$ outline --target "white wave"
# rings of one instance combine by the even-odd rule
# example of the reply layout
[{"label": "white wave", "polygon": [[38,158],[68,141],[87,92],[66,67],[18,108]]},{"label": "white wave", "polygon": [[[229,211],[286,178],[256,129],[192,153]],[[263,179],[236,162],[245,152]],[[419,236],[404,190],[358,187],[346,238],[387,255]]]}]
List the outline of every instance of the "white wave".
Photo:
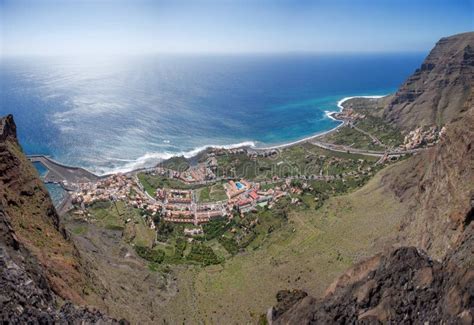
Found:
[{"label": "white wave", "polygon": [[386,96],[388,95],[370,95],[366,96],[355,96],[345,97],[340,100],[337,102],[337,106],[339,109],[339,111],[327,111],[329,110],[324,111],[326,117],[332,120],[337,121],[339,121],[335,118],[334,118],[333,114],[336,113],[342,112],[343,108],[342,104],[347,101],[351,99],[357,98],[361,98],[376,99],[381,98]]},{"label": "white wave", "polygon": [[337,121],[339,121],[335,118],[334,118],[333,114],[336,112],[332,111],[329,111],[325,110],[324,112],[326,117],[332,120]]},{"label": "white wave", "polygon": [[338,101],[337,105],[340,110],[344,109],[343,108],[342,104],[347,101],[354,98],[359,98],[376,99],[381,98],[386,96],[388,95],[371,95],[367,96],[356,96],[346,97]]},{"label": "white wave", "polygon": [[[134,160],[131,160],[125,164],[119,167],[107,169],[103,169],[98,171],[100,175],[104,175],[118,173],[124,173],[143,168],[149,168],[155,166],[160,162],[167,159],[174,157],[184,156],[186,158],[190,158],[207,149],[212,148],[231,149],[245,147],[255,147],[255,142],[251,141],[247,141],[228,145],[207,145],[199,147],[189,151],[183,152],[148,152]],[[122,161],[126,161],[125,159]]]},{"label": "white wave", "polygon": [[326,134],[335,130],[342,126],[343,124],[342,122],[336,119],[332,114],[340,112],[344,109],[342,105],[345,101],[355,98],[366,98],[373,99],[382,98],[388,95],[370,95],[368,96],[356,96],[346,97],[338,101],[337,105],[340,111],[324,111],[326,117],[332,120],[337,121],[341,123],[334,128],[330,130],[322,132],[317,133],[308,137],[292,142],[279,145],[271,146],[272,147],[258,148],[264,150],[275,149],[279,149],[308,141]]}]

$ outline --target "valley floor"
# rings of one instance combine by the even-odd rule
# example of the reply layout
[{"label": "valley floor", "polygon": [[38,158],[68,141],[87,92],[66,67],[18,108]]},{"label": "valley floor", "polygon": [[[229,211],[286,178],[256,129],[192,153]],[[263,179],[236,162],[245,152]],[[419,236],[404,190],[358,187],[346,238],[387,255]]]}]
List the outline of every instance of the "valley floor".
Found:
[{"label": "valley floor", "polygon": [[352,264],[381,250],[391,243],[391,238],[397,231],[401,216],[406,212],[406,206],[402,206],[390,191],[385,189],[382,184],[382,176],[395,166],[389,166],[374,177],[370,182],[360,189],[347,195],[330,198],[323,207],[317,210],[294,211],[290,213],[288,224],[274,232],[258,250],[238,255],[220,265],[206,267],[184,268],[177,269],[178,293],[162,308],[157,311],[163,323],[255,323],[260,315],[270,306],[275,303],[275,295],[279,289],[302,289],[315,296],[321,296],[329,284]]}]

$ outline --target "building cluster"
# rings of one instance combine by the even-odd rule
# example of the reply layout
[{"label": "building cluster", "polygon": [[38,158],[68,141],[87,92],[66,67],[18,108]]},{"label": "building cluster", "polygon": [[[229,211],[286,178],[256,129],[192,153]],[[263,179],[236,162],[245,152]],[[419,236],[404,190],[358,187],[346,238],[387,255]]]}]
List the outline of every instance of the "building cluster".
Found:
[{"label": "building cluster", "polygon": [[247,152],[247,156],[251,159],[255,160],[260,157],[261,158],[266,158],[273,157],[273,158],[279,155],[279,150],[275,149],[266,149],[268,150],[249,151]]},{"label": "building cluster", "polygon": [[189,167],[185,172],[178,173],[177,178],[187,183],[191,183],[208,181],[216,179],[216,171],[218,166],[217,159],[213,156],[211,156],[203,163],[198,164],[197,166],[193,166]]},{"label": "building cluster", "polygon": [[218,165],[216,157],[214,155],[208,157],[206,161],[199,164],[195,166],[191,166],[183,171],[178,171],[160,166],[150,169],[146,170],[145,172],[152,175],[159,175],[164,177],[177,179],[188,184],[198,183],[202,183],[214,180],[217,178],[216,173]]},{"label": "building cluster", "polygon": [[190,190],[164,189],[157,189],[156,194],[157,203],[162,205],[162,216],[165,221],[179,223],[192,223],[196,225],[208,222],[213,219],[223,217],[227,217],[229,211],[228,211],[225,203],[200,204],[196,202],[194,192]]},{"label": "building cluster", "polygon": [[156,190],[156,199],[159,204],[162,204],[162,212],[163,220],[176,223],[191,223],[195,225],[206,223],[214,219],[231,216],[233,211],[237,211],[243,214],[253,210],[260,206],[270,205],[281,197],[288,193],[278,188],[266,190],[260,190],[260,185],[252,183],[242,179],[236,182],[231,180],[227,183],[224,186],[228,199],[220,202],[206,203],[200,203],[196,202],[194,192],[190,190],[160,189]]},{"label": "building cluster", "polygon": [[247,149],[245,147],[241,147],[239,148],[234,148],[230,149],[222,148],[210,148],[207,155],[209,156],[207,157],[214,157],[219,156],[230,155],[245,154],[247,153]]},{"label": "building cluster", "polygon": [[[100,181],[94,182],[77,184],[77,190],[71,195],[72,203],[80,206],[84,209],[96,202],[115,201],[124,201],[127,205],[147,211],[149,215],[154,216],[162,209],[160,205],[155,202],[150,201],[145,195],[140,186],[132,175],[128,174],[115,174]],[[153,228],[154,224],[149,225]]]},{"label": "building cluster", "polygon": [[342,110],[341,112],[333,113],[333,117],[337,119],[350,122],[354,122],[358,120],[364,119],[366,116],[363,114],[354,111],[352,107],[350,107]]},{"label": "building cluster", "polygon": [[[122,174],[115,174],[98,182],[82,183],[77,184],[77,190],[72,195],[72,203],[77,204],[81,204],[87,206],[99,201],[107,201],[111,200],[118,201],[128,201],[132,199],[131,190],[135,185],[133,178],[131,176]],[[144,199],[139,196],[135,198],[141,202]]]},{"label": "building cluster", "polygon": [[407,134],[404,139],[404,144],[401,146],[406,150],[415,149],[424,146],[431,146],[435,144],[442,137],[443,137],[446,132],[446,127],[439,128],[435,126],[428,127],[430,128],[423,127],[419,127],[412,131]]},{"label": "building cluster", "polygon": [[[279,198],[287,194],[287,192],[278,187],[274,189],[261,190],[259,184],[250,182],[243,179],[239,181],[230,181],[224,185],[228,199],[220,202],[204,203],[196,202],[194,190],[170,189],[157,189],[154,199],[147,195],[136,177],[131,174],[116,174],[96,182],[79,184],[77,190],[72,195],[73,203],[79,205],[84,209],[96,202],[105,201],[122,201],[131,206],[147,212],[144,216],[152,229],[155,229],[154,217],[158,215],[165,221],[176,223],[194,224],[196,227],[217,218],[228,218],[235,211],[243,214],[253,210],[260,206],[270,205]],[[189,228],[189,235],[195,234],[197,228]],[[162,173],[167,171],[158,169],[154,172]]]},{"label": "building cluster", "polygon": [[272,189],[266,191],[260,190],[260,184],[256,183],[251,183],[243,179],[237,182],[231,181],[224,185],[228,199],[228,205],[229,209],[235,209],[242,214],[254,210],[258,206],[265,206],[270,204],[287,193],[280,190]]}]

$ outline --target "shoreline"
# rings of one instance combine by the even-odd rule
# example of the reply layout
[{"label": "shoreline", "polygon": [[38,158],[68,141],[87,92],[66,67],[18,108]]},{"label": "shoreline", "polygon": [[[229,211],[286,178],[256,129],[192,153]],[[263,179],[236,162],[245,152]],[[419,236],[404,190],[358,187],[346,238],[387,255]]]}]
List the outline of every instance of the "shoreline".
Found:
[{"label": "shoreline", "polygon": [[353,96],[345,97],[338,101],[337,104],[339,111],[325,111],[325,116],[333,120],[341,123],[333,128],[329,130],[317,133],[299,140],[287,143],[261,148],[252,148],[252,150],[258,151],[267,150],[287,148],[288,147],[316,139],[316,138],[321,137],[335,131],[346,124],[345,122],[341,120],[334,117],[334,114],[342,112],[344,108],[343,103],[347,101],[355,98],[359,98],[376,99],[384,97],[388,95],[370,95],[366,96]]},{"label": "shoreline", "polygon": [[[187,152],[183,152],[174,154],[152,153],[147,153],[133,162],[137,164],[142,158],[147,159],[154,155],[159,156],[165,155],[167,158],[157,158],[161,161],[155,161],[153,166],[145,166],[146,162],[143,162],[144,166],[138,167],[133,167],[129,169],[125,167],[113,169],[105,173],[97,174],[91,171],[86,168],[73,166],[66,166],[69,168],[81,168],[94,175],[101,178],[120,173],[125,174],[130,174],[153,168],[162,162],[175,157],[184,157],[187,159],[192,159],[205,151],[212,148],[229,150],[234,149],[245,149],[256,152],[260,152],[268,150],[274,150],[286,148],[313,140],[335,131],[346,124],[345,122],[334,117],[333,115],[341,112],[344,108],[343,103],[351,99],[358,98],[364,98],[375,99],[384,97],[388,95],[370,95],[366,96],[353,96],[345,97],[338,101],[337,104],[339,111],[325,111],[325,116],[340,123],[330,130],[319,132],[310,136],[294,141],[266,147],[256,147],[255,141],[245,141],[240,143],[225,145],[207,145],[196,148]],[[55,162],[52,158],[40,154],[30,156],[43,156]],[[62,165],[66,167],[63,163]]]}]

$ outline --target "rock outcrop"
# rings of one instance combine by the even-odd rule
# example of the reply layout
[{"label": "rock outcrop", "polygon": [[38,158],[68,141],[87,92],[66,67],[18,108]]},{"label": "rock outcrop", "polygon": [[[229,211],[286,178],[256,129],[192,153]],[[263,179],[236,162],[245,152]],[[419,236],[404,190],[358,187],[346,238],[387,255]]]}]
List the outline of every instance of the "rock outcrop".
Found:
[{"label": "rock outcrop", "polygon": [[[466,237],[457,249],[440,262],[434,261],[423,252],[414,247],[405,247],[399,248],[385,255],[378,256],[375,265],[372,259],[357,266],[349,271],[332,285],[334,291],[330,291],[324,299],[318,300],[309,296],[302,298],[302,294],[295,295],[293,304],[286,299],[284,307],[280,304],[270,311],[268,316],[271,324],[301,324],[384,323],[393,323],[397,324],[407,322],[419,324],[425,323],[472,324],[474,315],[474,270],[472,256],[460,256],[473,248],[473,230],[471,225]],[[460,258],[464,263],[458,264]]]},{"label": "rock outcrop", "polygon": [[[72,302],[81,305],[85,304],[83,289],[92,284],[80,262],[78,252],[64,230],[46,189],[40,180],[35,169],[23,154],[16,138],[16,128],[12,115],[10,115],[0,120],[0,318],[3,322],[14,323],[47,323],[60,322],[65,323],[84,322],[93,323],[100,322],[112,323],[116,321],[97,311],[92,311],[83,307],[75,307]],[[64,301],[63,307],[57,307]]]},{"label": "rock outcrop", "polygon": [[427,251],[434,258],[441,259],[456,242],[463,232],[468,222],[474,196],[474,107],[471,107],[464,116],[446,127],[446,133],[437,145],[411,158],[399,165],[383,178],[383,183],[393,191],[394,191],[403,203],[411,206],[410,214],[405,217],[400,226],[399,243],[406,245],[413,245]]},{"label": "rock outcrop", "polygon": [[441,126],[454,120],[464,113],[465,103],[470,95],[471,90],[474,84],[474,32],[469,32],[441,39],[427,57],[419,69],[411,76],[405,82],[391,99],[383,113],[384,117],[388,122],[396,124],[400,129],[410,131],[420,126],[429,126],[434,125]]},{"label": "rock outcrop", "polygon": [[8,215],[0,208],[0,293],[0,319],[1,323],[15,324],[38,323],[42,324],[63,323],[101,323],[105,324],[126,323],[125,321],[119,322],[103,314],[97,310],[74,306],[71,302],[67,302],[60,307],[57,306],[58,301],[47,280],[42,267],[24,246],[19,242],[9,221]]},{"label": "rock outcrop", "polygon": [[401,221],[397,243],[394,248],[356,265],[345,273],[328,288],[325,296],[319,299],[299,293],[294,295],[279,294],[286,299],[277,299],[278,303],[267,315],[268,320],[275,324],[394,323],[424,323],[473,324],[474,314],[474,226],[472,222],[474,213],[474,83],[474,33],[465,33],[440,40],[423,64],[394,95],[384,99],[388,104],[376,114],[383,112],[384,118],[405,131],[424,125],[444,125],[445,129],[438,143],[433,147],[397,164],[383,177],[381,186],[395,193],[404,204],[410,206],[410,213]]}]

